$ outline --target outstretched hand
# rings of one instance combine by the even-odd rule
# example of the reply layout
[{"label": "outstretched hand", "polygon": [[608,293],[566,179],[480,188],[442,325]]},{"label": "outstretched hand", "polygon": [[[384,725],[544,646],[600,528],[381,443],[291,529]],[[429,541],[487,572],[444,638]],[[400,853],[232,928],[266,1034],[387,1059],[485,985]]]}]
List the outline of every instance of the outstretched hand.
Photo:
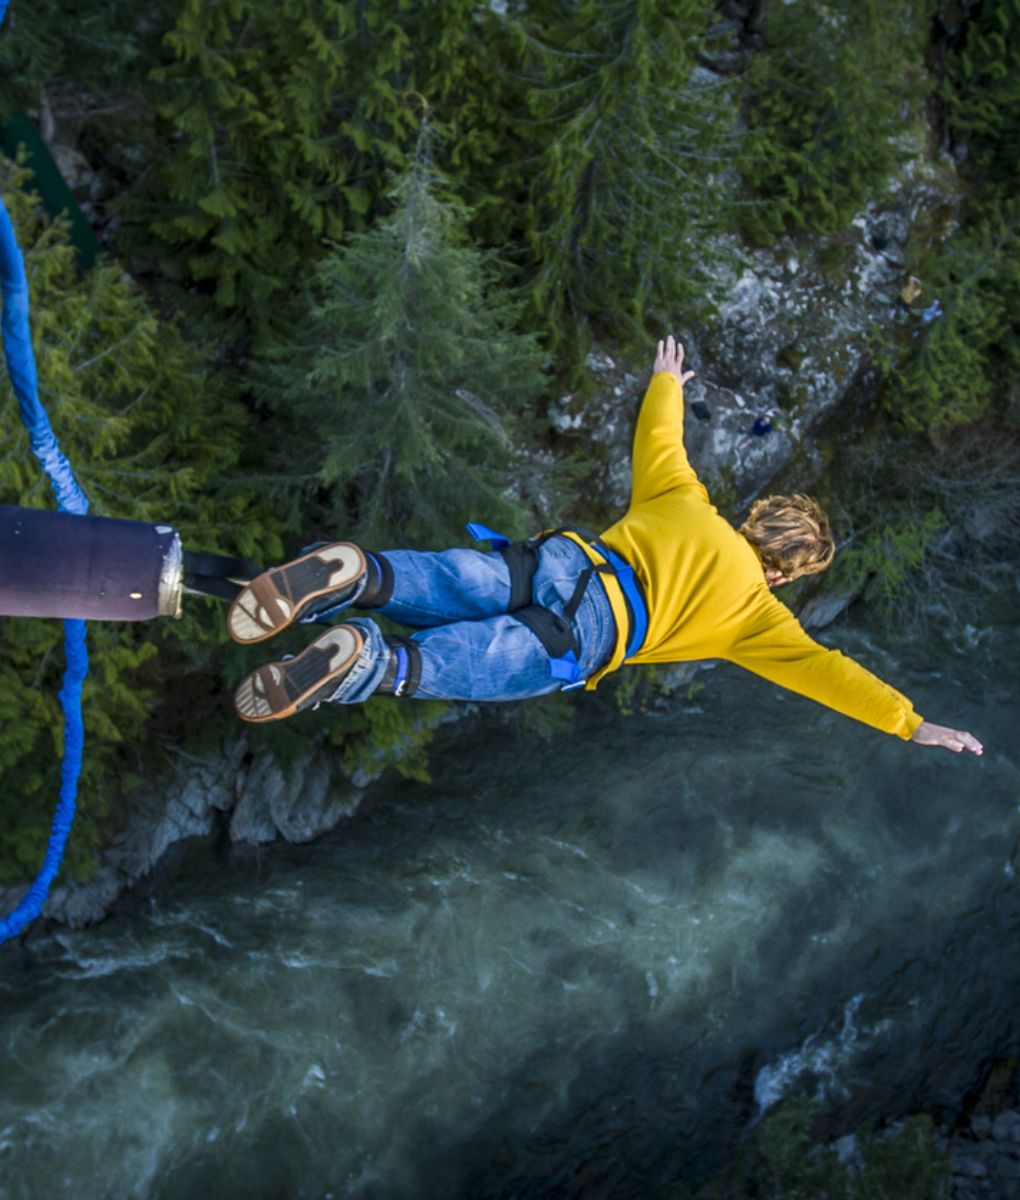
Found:
[{"label": "outstretched hand", "polygon": [[972,735],[968,732],[955,730],[925,721],[915,731],[910,740],[923,746],[940,746],[957,753],[966,750],[979,756],[983,753],[983,745]]},{"label": "outstretched hand", "polygon": [[673,336],[669,334],[664,343],[661,339],[657,344],[657,352],[653,372],[657,373],[665,371],[672,373],[683,387],[696,373],[692,371],[683,372],[684,352],[684,346],[675,340]]}]

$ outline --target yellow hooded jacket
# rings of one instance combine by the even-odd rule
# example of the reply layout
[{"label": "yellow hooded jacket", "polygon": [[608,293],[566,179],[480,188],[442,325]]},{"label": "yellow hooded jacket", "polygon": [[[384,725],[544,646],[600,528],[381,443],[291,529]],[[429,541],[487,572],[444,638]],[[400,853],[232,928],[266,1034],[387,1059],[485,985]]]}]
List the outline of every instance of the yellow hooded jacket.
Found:
[{"label": "yellow hooded jacket", "polygon": [[[723,659],[887,733],[909,739],[922,721],[908,699],[841,652],[825,648],[807,635],[789,609],[770,593],[760,560],[749,542],[718,513],[690,464],[683,443],[683,400],[681,387],[671,371],[654,374],[641,408],[634,441],[631,504],[624,517],[602,535],[602,540],[632,566],[643,587],[648,609],[648,632],[642,648],[627,662],[654,663]],[[624,661],[625,648],[621,637],[612,658],[586,681],[589,690]],[[623,612],[619,587],[608,589],[619,622]],[[600,561],[580,539],[575,538],[595,561]]]}]

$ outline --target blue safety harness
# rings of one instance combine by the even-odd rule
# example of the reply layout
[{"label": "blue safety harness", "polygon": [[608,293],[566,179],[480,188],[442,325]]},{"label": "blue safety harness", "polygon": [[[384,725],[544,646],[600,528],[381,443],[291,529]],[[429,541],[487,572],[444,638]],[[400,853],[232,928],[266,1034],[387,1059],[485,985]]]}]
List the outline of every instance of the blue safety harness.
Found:
[{"label": "blue safety harness", "polygon": [[[642,588],[632,567],[618,554],[607,546],[591,531],[579,528],[557,528],[520,543],[512,543],[503,535],[479,523],[469,523],[466,528],[474,541],[488,541],[494,550],[502,554],[509,568],[511,592],[507,611],[528,627],[538,637],[549,658],[548,667],[551,677],[562,681],[562,690],[571,690],[585,686],[586,680],[581,674],[578,658],[579,646],[572,627],[573,618],[594,575],[611,575],[619,584],[626,605],[628,628],[623,632],[627,659],[637,653],[645,642],[648,626],[647,608]],[[580,573],[576,587],[561,615],[533,602],[532,581],[538,564],[537,549],[544,541],[567,533],[584,540],[603,560],[601,564],[591,563]]]},{"label": "blue safety harness", "polygon": [[648,627],[648,614],[641,586],[632,567],[620,556],[596,538],[591,544],[607,559],[612,568],[626,600],[630,622],[629,633],[625,658],[630,658],[639,651],[644,643]]}]

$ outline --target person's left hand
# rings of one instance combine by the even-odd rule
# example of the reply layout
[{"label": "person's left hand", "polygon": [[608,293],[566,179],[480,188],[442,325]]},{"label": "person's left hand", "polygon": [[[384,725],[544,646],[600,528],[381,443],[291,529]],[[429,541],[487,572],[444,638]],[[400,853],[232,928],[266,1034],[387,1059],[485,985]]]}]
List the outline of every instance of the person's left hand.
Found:
[{"label": "person's left hand", "polygon": [[696,374],[692,371],[683,372],[684,352],[684,346],[675,340],[673,336],[669,334],[664,343],[661,339],[657,344],[657,353],[652,373],[665,372],[671,372],[682,386]]},{"label": "person's left hand", "polygon": [[910,740],[923,746],[939,746],[957,753],[966,750],[979,756],[983,753],[983,745],[972,734],[924,721],[913,734]]}]

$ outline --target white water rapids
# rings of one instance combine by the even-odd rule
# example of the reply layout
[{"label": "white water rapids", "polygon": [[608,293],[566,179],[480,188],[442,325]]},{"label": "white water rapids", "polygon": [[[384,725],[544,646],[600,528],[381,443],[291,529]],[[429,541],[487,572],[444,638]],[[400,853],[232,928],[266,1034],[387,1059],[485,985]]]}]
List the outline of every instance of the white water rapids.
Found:
[{"label": "white water rapids", "polygon": [[607,701],[581,697],[574,732],[544,744],[488,720],[470,740],[461,726],[444,740],[431,783],[382,787],[355,817],[319,843],[243,853],[199,844],[172,855],[149,886],[93,930],[52,932],[0,952],[0,1200],[143,1198],[429,1200],[433,1197],[655,1197],[718,1166],[767,1107],[792,1091],[821,1096],[854,1119],[957,1104],[984,1060],[1017,1053],[1020,905],[1014,868],[1020,830],[1015,626],[990,627],[969,645],[946,639],[885,652],[863,632],[844,625],[826,640],[843,645],[908,693],[931,719],[972,729],[988,746],[983,760],[902,744],[729,668],[712,672],[697,699],[662,712],[621,717]]}]

